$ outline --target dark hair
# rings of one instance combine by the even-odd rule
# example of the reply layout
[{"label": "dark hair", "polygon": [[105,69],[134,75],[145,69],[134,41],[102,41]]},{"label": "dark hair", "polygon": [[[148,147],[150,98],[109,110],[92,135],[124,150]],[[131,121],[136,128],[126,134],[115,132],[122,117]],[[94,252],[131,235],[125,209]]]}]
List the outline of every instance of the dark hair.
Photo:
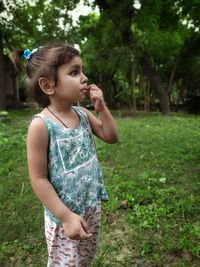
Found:
[{"label": "dark hair", "polygon": [[[54,42],[38,48],[31,56],[30,60],[27,62],[26,69],[27,77],[28,75],[27,81],[27,85],[29,89],[33,92],[35,99],[40,106],[45,107],[49,105],[50,101],[48,97],[41,89],[38,83],[40,77],[52,78],[56,86],[57,80],[57,71],[58,67],[66,63],[69,63],[75,56],[80,56],[79,51],[75,49],[72,45],[64,42]],[[18,49],[13,52],[10,56],[11,60],[13,63],[17,72],[19,72],[24,69],[24,64],[22,58],[24,53],[24,49]]]}]

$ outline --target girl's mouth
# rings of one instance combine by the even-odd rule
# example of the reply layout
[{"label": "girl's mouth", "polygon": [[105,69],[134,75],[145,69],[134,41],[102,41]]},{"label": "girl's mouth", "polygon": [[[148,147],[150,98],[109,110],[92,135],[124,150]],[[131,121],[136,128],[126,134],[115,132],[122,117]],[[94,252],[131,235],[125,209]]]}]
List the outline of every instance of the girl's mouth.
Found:
[{"label": "girl's mouth", "polygon": [[89,92],[88,87],[85,87],[81,89],[81,93],[82,92],[86,95],[88,95]]}]

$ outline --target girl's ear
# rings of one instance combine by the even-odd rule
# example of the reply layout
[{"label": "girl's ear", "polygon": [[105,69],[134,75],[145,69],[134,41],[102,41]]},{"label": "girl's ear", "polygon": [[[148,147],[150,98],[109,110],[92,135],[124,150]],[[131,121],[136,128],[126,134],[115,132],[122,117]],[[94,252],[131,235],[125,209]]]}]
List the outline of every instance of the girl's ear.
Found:
[{"label": "girl's ear", "polygon": [[48,95],[53,95],[55,91],[54,90],[54,86],[53,82],[48,79],[44,77],[40,77],[42,78],[39,78],[38,83],[43,92]]}]

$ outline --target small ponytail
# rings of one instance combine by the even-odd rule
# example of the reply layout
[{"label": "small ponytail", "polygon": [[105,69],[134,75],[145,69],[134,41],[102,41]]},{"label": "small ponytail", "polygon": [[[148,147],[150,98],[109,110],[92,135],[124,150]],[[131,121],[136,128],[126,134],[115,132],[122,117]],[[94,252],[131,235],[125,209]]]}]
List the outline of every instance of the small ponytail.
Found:
[{"label": "small ponytail", "polygon": [[18,73],[23,70],[24,67],[23,62],[23,57],[24,51],[23,49],[19,49],[14,51],[10,54],[10,58],[17,72]]}]

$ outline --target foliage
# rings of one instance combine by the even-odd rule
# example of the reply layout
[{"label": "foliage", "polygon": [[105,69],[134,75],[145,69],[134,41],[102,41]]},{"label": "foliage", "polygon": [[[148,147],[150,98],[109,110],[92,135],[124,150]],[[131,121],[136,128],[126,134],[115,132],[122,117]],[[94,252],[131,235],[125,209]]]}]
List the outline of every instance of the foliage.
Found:
[{"label": "foliage", "polygon": [[[184,0],[170,1],[159,0],[147,1],[138,0],[118,1],[97,0],[92,2],[85,0],[84,2],[92,7],[99,6],[99,14],[91,12],[88,16],[80,16],[78,25],[73,26],[71,12],[80,1],[65,1],[19,0],[17,6],[13,0],[5,0],[0,3],[0,24],[1,34],[0,39],[3,43],[4,54],[8,54],[15,48],[19,47],[32,49],[54,39],[60,39],[79,44],[85,63],[85,69],[91,81],[102,86],[106,100],[111,106],[116,107],[130,106],[134,98],[141,108],[145,98],[144,91],[151,85],[148,97],[153,110],[157,102],[162,103],[160,94],[166,90],[165,109],[168,105],[168,94],[171,101],[171,106],[176,105],[176,109],[185,104],[190,112],[194,110],[190,97],[198,94],[196,87],[196,68],[198,64],[199,28],[199,1],[193,0],[188,2]],[[191,56],[194,64],[186,64]],[[146,64],[140,62],[146,57]],[[189,76],[190,83],[185,79]],[[1,74],[0,81],[4,78]],[[0,67],[3,64],[1,58]]]},{"label": "foliage", "polygon": [[[78,27],[78,36],[79,40],[84,40],[81,46],[86,62],[88,72],[93,79],[101,84],[103,79],[104,91],[110,93],[107,100],[112,104],[113,98],[123,104],[124,98],[127,104],[133,96],[132,88],[135,86],[131,78],[132,69],[136,70],[136,81],[140,80],[141,76],[147,75],[151,86],[151,90],[155,94],[150,94],[151,98],[151,103],[154,104],[156,100],[151,97],[158,98],[158,96],[164,89],[169,95],[174,94],[173,89],[178,94],[177,102],[182,101],[181,94],[181,90],[176,90],[179,80],[175,80],[175,74],[177,70],[181,70],[183,65],[181,64],[184,60],[185,54],[188,49],[188,43],[192,44],[191,39],[199,35],[199,27],[194,28],[192,21],[197,19],[197,13],[199,4],[195,1],[189,4],[184,1],[165,1],[159,0],[151,1],[128,1],[122,2],[98,0],[94,2],[99,6],[100,11],[100,15],[93,20],[94,16],[81,17]],[[149,64],[144,67],[141,64],[141,59],[145,55],[148,59]],[[185,74],[188,72],[190,67],[184,65]],[[141,84],[138,83],[138,87],[142,93]],[[139,2],[139,7],[135,8],[136,2]],[[187,91],[191,89],[186,88]]]},{"label": "foliage", "polygon": [[[129,67],[130,59],[127,55],[126,47],[124,48],[120,40],[120,35],[116,32],[113,36],[113,26],[111,21],[105,20],[105,18],[92,13],[85,17],[81,16],[78,25],[76,29],[77,33],[77,42],[80,43],[80,47],[85,64],[85,70],[91,82],[94,82],[98,84],[103,88],[106,101],[110,102],[110,105],[115,106],[119,100],[120,94],[126,95],[127,83],[129,87]],[[85,38],[84,42],[79,41]]]},{"label": "foliage", "polygon": [[4,45],[5,49],[13,50],[13,48],[20,47],[25,48],[29,45],[31,49],[40,45],[52,39],[66,39],[72,20],[67,11],[74,9],[78,1],[60,1],[56,3],[53,1],[43,1],[39,0],[31,2],[29,1],[21,1],[22,5],[12,5],[13,1],[7,1],[10,5],[5,6],[3,12],[7,14],[6,18],[2,19],[1,24],[1,28],[3,31]]},{"label": "foliage", "polygon": [[[175,115],[164,118],[158,115],[137,115],[133,117],[123,117],[124,112],[118,110],[115,114],[120,134],[120,142],[115,145],[108,145],[96,139],[99,159],[104,171],[105,182],[110,198],[108,203],[103,204],[102,217],[102,229],[99,249],[94,266],[102,267],[139,266],[199,266],[200,260],[199,188],[200,190],[199,175],[200,170],[199,159],[200,148],[199,143],[199,117],[182,115]],[[46,264],[46,249],[43,226],[43,208],[35,196],[31,188],[28,176],[26,157],[26,148],[25,144],[27,127],[32,114],[38,110],[10,111],[1,118],[0,129],[0,148],[1,152],[0,167],[1,187],[0,185],[1,240],[0,266],[42,266]]]}]

